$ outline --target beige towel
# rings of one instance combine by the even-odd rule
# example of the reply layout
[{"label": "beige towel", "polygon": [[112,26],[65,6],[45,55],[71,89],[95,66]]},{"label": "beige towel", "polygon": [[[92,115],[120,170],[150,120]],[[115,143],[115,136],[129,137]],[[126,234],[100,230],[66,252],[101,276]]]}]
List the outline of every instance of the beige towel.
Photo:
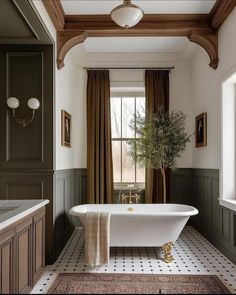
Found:
[{"label": "beige towel", "polygon": [[86,224],[85,231],[85,264],[89,266],[96,266],[105,265],[109,263],[110,249],[110,212],[87,212]]}]

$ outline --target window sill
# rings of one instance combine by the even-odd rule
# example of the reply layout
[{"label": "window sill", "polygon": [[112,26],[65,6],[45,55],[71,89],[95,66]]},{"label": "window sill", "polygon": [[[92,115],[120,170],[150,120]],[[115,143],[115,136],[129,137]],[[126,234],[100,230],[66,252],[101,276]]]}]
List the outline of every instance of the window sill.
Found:
[{"label": "window sill", "polygon": [[235,200],[219,199],[219,201],[220,205],[235,212],[236,212],[236,200]]},{"label": "window sill", "polygon": [[117,191],[125,192],[129,192],[131,189],[131,192],[141,191],[145,191],[145,187],[135,188],[130,188],[118,187],[114,187],[114,191],[119,192]]},{"label": "window sill", "polygon": [[130,190],[132,191],[143,190],[141,191],[145,190],[145,184],[140,183],[132,184],[121,184],[118,183],[114,184],[114,190],[116,191],[120,190],[118,191],[130,191]]}]

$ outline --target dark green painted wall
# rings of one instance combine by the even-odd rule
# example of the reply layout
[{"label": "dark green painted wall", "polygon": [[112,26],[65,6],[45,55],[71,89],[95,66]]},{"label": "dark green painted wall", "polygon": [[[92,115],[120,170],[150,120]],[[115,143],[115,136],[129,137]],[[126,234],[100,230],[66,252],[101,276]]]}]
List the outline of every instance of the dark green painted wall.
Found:
[{"label": "dark green painted wall", "polygon": [[[53,105],[53,50],[52,46],[0,46],[0,79],[1,83],[0,92],[0,132],[1,136],[0,155],[0,169],[8,170],[11,169],[28,169],[53,170],[53,126],[54,122]],[[6,105],[7,99],[12,96],[18,97],[20,105],[16,112],[19,117],[31,117],[31,111],[26,104],[29,98],[34,97],[38,98],[40,102],[40,107],[35,114],[35,118],[31,124],[25,128],[21,128],[13,119],[12,112]]]},{"label": "dark green painted wall", "polygon": [[192,169],[192,191],[191,204],[199,210],[200,214],[191,220],[194,227],[219,249],[230,259],[236,264],[236,213],[219,205],[219,170],[201,169]]},{"label": "dark green painted wall", "polygon": [[[68,210],[73,205],[74,191],[74,171],[54,171],[54,149],[55,124],[54,109],[54,53],[53,42],[46,28],[42,24],[39,16],[31,0],[1,0],[0,9],[0,199],[8,200],[19,199],[49,199],[50,203],[46,208],[46,263],[53,263],[68,239],[73,229],[72,222],[69,217]],[[37,97],[40,102],[40,109],[36,111],[35,118],[30,126],[23,128],[17,125],[6,103],[10,95],[19,98],[20,106],[16,113],[20,117],[28,117],[32,114],[27,105],[28,98]]]},{"label": "dark green painted wall", "polygon": [[[47,263],[53,263],[66,243],[73,229],[72,222],[67,211],[74,205],[74,170],[60,171],[54,171],[54,131],[55,125],[54,110],[53,45],[38,46],[2,45],[0,48],[0,79],[1,83],[0,92],[0,199],[49,199],[50,203],[46,208],[46,259]],[[29,98],[34,97],[38,98],[40,102],[40,109],[36,111],[35,118],[31,124],[25,128],[20,127],[15,121],[12,116],[12,112],[8,108],[6,102],[9,96],[14,96],[18,98],[20,102],[20,106],[17,115],[22,116],[30,116],[31,112],[27,106],[27,102]]]},{"label": "dark green painted wall", "polygon": [[66,170],[58,170],[54,172],[54,190],[53,205],[54,215],[53,213],[54,219],[54,252],[55,250],[54,256],[58,257],[63,248],[70,237],[74,229],[73,221],[68,211],[74,206],[75,200],[74,202],[75,194],[75,171],[72,169],[68,169]]},{"label": "dark green painted wall", "polygon": [[[53,138],[54,134],[53,129],[54,120],[53,73],[53,47],[50,45],[41,46],[11,45],[0,45],[0,80],[1,84],[0,91],[0,193],[0,199],[49,199],[51,203],[47,206],[46,215],[46,257],[53,257],[53,248],[54,246],[53,235]],[[18,125],[13,118],[11,110],[7,106],[6,101],[10,96],[14,96],[18,98],[20,102],[20,106],[16,113],[20,117],[30,116],[31,112],[26,104],[29,98],[34,97],[38,98],[41,104],[40,109],[36,111],[35,118],[30,126],[23,128]]]},{"label": "dark green painted wall", "polygon": [[219,205],[219,170],[209,169],[180,169],[171,172],[170,179],[170,200],[174,203],[182,203],[189,204],[195,207],[199,210],[199,214],[196,216],[191,218],[191,223],[194,227],[231,260],[236,264],[236,213]]},{"label": "dark green painted wall", "polygon": [[192,179],[192,169],[183,169],[182,168],[172,171],[170,171],[169,184],[169,198],[171,203],[185,204],[189,204],[191,199]]},{"label": "dark green painted wall", "polygon": [[49,35],[47,31],[40,20],[37,10],[35,8],[32,0],[0,0],[0,44],[51,44],[51,40]]}]

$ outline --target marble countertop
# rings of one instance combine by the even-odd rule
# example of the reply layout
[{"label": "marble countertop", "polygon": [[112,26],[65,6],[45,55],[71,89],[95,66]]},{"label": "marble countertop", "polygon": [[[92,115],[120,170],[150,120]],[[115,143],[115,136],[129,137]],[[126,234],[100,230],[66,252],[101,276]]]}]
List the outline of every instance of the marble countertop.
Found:
[{"label": "marble countertop", "polygon": [[49,200],[0,200],[0,230],[1,230],[23,218],[37,210],[45,206],[49,203]]}]

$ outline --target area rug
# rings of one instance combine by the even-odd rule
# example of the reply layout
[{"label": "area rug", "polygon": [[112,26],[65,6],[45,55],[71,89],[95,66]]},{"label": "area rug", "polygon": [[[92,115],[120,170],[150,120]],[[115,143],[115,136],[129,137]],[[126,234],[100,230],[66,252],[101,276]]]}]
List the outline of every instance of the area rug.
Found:
[{"label": "area rug", "polygon": [[74,274],[66,273],[60,273],[47,294],[231,294],[230,290],[229,290],[217,276],[211,275],[159,275],[125,274],[98,274],[78,273]]}]

